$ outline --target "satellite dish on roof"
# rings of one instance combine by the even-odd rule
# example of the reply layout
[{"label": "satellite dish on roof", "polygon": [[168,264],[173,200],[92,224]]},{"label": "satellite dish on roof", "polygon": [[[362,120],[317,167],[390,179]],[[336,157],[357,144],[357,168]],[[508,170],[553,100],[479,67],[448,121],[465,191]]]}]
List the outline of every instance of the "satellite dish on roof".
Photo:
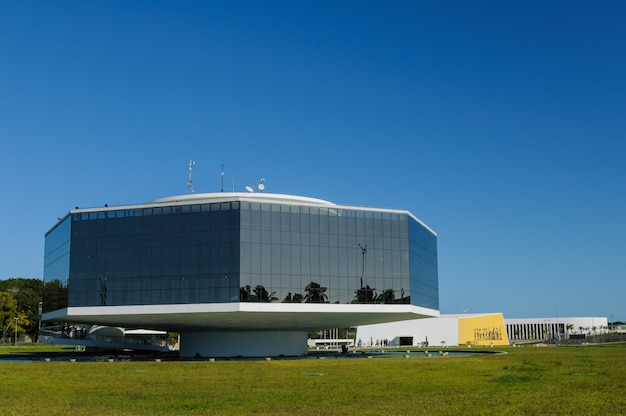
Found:
[{"label": "satellite dish on roof", "polygon": [[265,183],[265,178],[260,178],[259,183],[255,184],[251,187],[252,186],[246,186],[245,189],[250,193],[254,193],[256,189],[257,190],[261,192],[265,189],[264,181]]}]

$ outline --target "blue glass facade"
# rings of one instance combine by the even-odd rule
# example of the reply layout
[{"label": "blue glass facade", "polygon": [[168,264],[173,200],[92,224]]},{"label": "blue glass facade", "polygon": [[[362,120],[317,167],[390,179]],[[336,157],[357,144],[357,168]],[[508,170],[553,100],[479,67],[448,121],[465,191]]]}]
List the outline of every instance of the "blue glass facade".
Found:
[{"label": "blue glass facade", "polygon": [[66,287],[69,277],[70,255],[70,237],[71,221],[70,217],[66,217],[47,233],[45,241],[44,258],[44,280],[48,282],[58,280]]},{"label": "blue glass facade", "polygon": [[268,200],[260,202],[234,200],[229,202],[206,202],[152,206],[129,209],[107,209],[96,212],[75,212],[46,235],[45,279],[67,281],[69,306],[250,302],[411,304],[438,310],[438,286],[436,236],[406,212],[384,212],[329,206],[300,205]]}]

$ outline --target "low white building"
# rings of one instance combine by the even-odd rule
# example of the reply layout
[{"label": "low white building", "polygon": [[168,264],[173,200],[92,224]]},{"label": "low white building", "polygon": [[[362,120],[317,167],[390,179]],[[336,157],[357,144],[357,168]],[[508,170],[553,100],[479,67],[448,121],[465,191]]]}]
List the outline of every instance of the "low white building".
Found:
[{"label": "low white building", "polygon": [[443,315],[436,318],[417,319],[360,326],[357,329],[357,345],[368,347],[373,346],[416,346],[421,347],[471,345],[484,346],[509,345],[503,317],[501,313],[487,313],[481,314]]},{"label": "low white building", "polygon": [[579,339],[610,332],[607,317],[516,318],[512,319],[504,319],[501,313],[478,314],[441,315],[435,318],[418,319],[359,326],[357,330],[356,343],[362,347],[379,346],[461,346],[465,345],[480,346],[499,346],[528,341],[541,341],[550,342],[569,339]]},{"label": "low white building", "polygon": [[552,317],[550,318],[521,318],[505,319],[506,329],[509,338],[513,343],[517,340],[549,340],[575,338],[583,338],[587,336],[596,335],[609,332],[610,328],[606,317]]}]

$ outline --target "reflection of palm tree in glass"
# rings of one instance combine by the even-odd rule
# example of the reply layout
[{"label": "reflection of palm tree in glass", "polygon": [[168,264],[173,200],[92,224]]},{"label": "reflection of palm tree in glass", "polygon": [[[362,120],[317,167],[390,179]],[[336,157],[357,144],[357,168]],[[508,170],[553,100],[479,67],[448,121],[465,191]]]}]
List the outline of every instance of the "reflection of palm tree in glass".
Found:
[{"label": "reflection of palm tree in glass", "polygon": [[247,285],[243,287],[240,287],[240,301],[244,302],[248,302],[251,301],[251,285]]},{"label": "reflection of palm tree in glass", "polygon": [[315,282],[310,282],[305,288],[306,295],[302,301],[304,303],[328,303],[328,297],[323,293],[328,289],[325,287],[321,287],[321,285]]},{"label": "reflection of palm tree in glass", "polygon": [[303,299],[303,298],[302,294],[298,294],[298,293],[292,295],[291,292],[289,292],[282,302],[285,303],[302,303]]},{"label": "reflection of palm tree in glass", "polygon": [[271,302],[276,301],[279,299],[274,296],[275,292],[270,293],[261,285],[257,285],[253,290],[249,284],[245,286],[240,288],[240,301],[245,302]]},{"label": "reflection of palm tree in glass", "polygon": [[377,303],[390,304],[391,304],[395,302],[395,298],[394,291],[391,289],[387,289],[376,298],[377,302]]},{"label": "reflection of palm tree in glass", "polygon": [[273,296],[275,292],[270,293],[266,290],[264,286],[260,285],[257,285],[253,290],[254,293],[253,300],[261,302],[270,302],[274,300],[279,300]]},{"label": "reflection of palm tree in glass", "polygon": [[356,291],[355,290],[356,296],[355,303],[374,303],[375,301],[376,295],[375,288],[370,288],[369,284],[368,286],[362,287]]}]

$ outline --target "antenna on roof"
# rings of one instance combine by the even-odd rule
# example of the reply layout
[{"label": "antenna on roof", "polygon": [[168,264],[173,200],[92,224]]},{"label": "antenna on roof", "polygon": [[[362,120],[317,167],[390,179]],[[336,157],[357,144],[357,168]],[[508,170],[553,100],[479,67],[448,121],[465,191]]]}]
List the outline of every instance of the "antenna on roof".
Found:
[{"label": "antenna on roof", "polygon": [[188,170],[189,174],[187,182],[187,184],[190,193],[194,193],[194,190],[192,184],[192,173],[193,167],[195,164],[196,163],[192,160],[190,160],[188,166]]},{"label": "antenna on roof", "polygon": [[224,192],[224,164],[222,164],[221,167],[222,168],[221,173],[221,192]]}]

